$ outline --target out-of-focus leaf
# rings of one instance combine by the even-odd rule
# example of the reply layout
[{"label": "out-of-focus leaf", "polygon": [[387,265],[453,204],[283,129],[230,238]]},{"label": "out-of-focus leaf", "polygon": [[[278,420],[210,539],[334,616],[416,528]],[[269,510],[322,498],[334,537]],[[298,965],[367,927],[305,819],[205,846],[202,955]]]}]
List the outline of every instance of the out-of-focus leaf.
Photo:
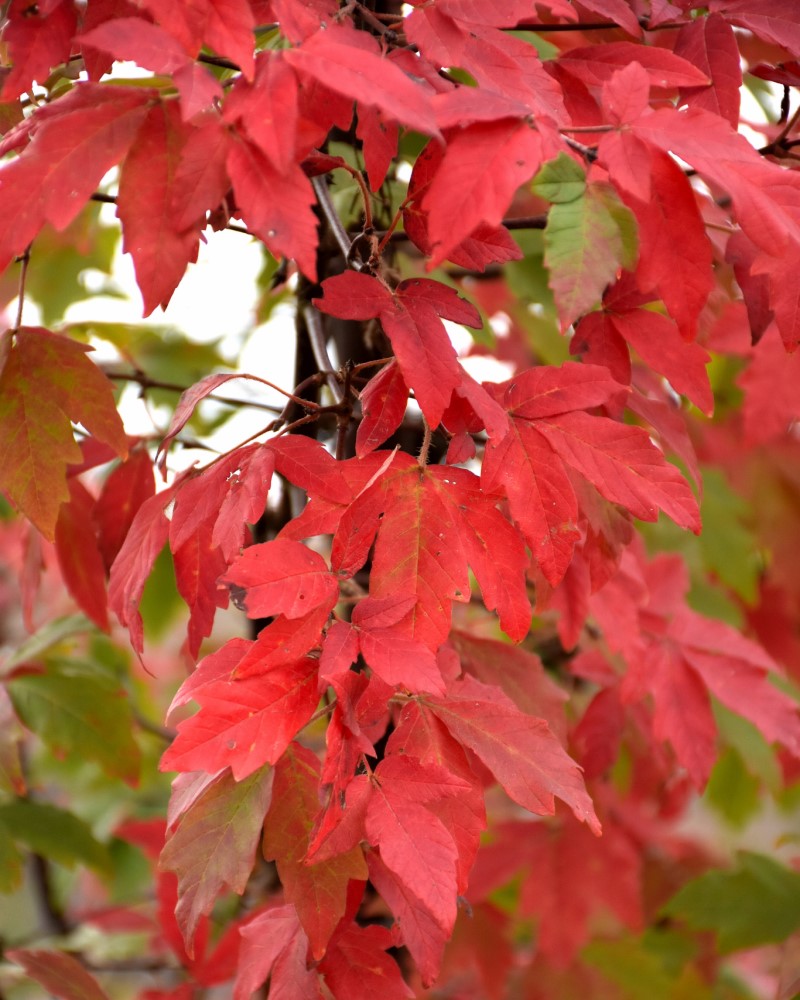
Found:
[{"label": "out-of-focus leaf", "polygon": [[7,953],[7,957],[21,965],[29,976],[60,1000],[108,1000],[108,996],[101,988],[97,981],[75,958],[64,952],[50,952],[42,950],[18,949]]},{"label": "out-of-focus leaf", "polygon": [[749,852],[740,852],[738,868],[730,871],[712,870],[687,884],[669,902],[663,911],[666,915],[683,919],[693,930],[712,930],[717,932],[719,948],[724,953],[772,942],[783,941],[800,926],[800,875],[766,856]]},{"label": "out-of-focus leaf", "polygon": [[5,826],[14,842],[23,844],[34,852],[67,867],[71,867],[78,863],[84,864],[102,873],[110,872],[110,858],[106,846],[95,838],[89,826],[82,820],[72,813],[52,805],[24,799],[17,800],[0,805],[0,825]]},{"label": "out-of-focus leaf", "polygon": [[7,683],[16,712],[25,725],[36,734],[59,756],[75,755],[78,759],[96,761],[108,775],[135,785],[139,775],[140,753],[132,734],[134,726],[131,707],[123,689],[112,679],[99,673],[72,669],[69,664],[49,666],[45,673],[22,673]]},{"label": "out-of-focus leaf", "polygon": [[69,637],[93,630],[94,626],[83,614],[77,614],[56,619],[47,623],[40,628],[14,651],[0,665],[0,673],[7,675],[18,666],[36,660],[47,650]]}]

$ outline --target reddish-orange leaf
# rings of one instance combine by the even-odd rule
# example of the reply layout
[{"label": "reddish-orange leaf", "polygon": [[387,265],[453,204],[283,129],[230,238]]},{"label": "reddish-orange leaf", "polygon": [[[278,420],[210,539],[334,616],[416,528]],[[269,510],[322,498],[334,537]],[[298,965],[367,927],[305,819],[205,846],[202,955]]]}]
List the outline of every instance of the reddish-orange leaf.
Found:
[{"label": "reddish-orange leaf", "polygon": [[111,384],[86,355],[92,349],[41,328],[22,328],[15,332],[6,333],[0,346],[0,358],[5,351],[5,359],[0,376],[0,486],[46,538],[53,540],[60,504],[68,498],[66,477],[67,465],[81,462],[81,452],[73,437],[71,421],[80,422],[100,440],[110,445],[123,458],[127,453],[127,440],[114,401]]}]

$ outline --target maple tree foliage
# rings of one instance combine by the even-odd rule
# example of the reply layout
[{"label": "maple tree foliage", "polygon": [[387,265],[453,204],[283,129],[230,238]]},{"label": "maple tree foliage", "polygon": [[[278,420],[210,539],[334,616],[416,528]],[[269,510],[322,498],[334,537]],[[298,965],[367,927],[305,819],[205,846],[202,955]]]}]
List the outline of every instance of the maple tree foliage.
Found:
[{"label": "maple tree foliage", "polygon": [[[800,236],[800,12],[793,0],[223,0],[9,0],[0,36],[0,492],[0,890],[20,900],[21,921],[0,916],[2,995],[25,999],[32,983],[62,998],[329,998],[791,997],[797,992],[800,897],[795,850],[800,762],[800,453],[797,442]],[[222,232],[255,244],[263,261],[254,325],[295,323],[294,384],[275,386],[267,336],[257,370],[150,323],[74,320],[72,304],[92,297],[87,272],[110,273],[116,239],[132,260],[145,318],[164,312],[186,273]],[[151,433],[126,426],[134,393],[146,400]],[[741,111],[746,90],[764,114]]]}]

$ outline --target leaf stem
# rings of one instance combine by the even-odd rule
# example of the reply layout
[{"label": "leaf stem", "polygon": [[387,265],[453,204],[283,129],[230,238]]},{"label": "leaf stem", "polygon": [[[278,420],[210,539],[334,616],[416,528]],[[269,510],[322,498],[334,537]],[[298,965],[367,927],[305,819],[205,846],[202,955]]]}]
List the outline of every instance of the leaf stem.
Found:
[{"label": "leaf stem", "polygon": [[418,457],[418,463],[420,467],[424,469],[427,465],[431,442],[432,434],[430,426],[423,415],[423,420],[424,432],[422,445]]}]

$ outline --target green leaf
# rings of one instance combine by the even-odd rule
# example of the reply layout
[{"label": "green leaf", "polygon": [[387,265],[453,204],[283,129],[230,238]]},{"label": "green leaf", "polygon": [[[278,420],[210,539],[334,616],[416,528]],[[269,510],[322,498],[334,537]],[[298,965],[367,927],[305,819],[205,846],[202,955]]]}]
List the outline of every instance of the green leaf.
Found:
[{"label": "green leaf", "polygon": [[731,826],[741,828],[759,807],[761,782],[747,770],[740,754],[734,748],[728,748],[718,760],[713,770],[704,794],[706,799]]},{"label": "green leaf", "polygon": [[549,283],[554,293],[563,330],[599,303],[608,284],[615,280],[621,267],[631,268],[635,263],[638,249],[636,224],[633,215],[620,201],[610,185],[598,183],[588,185],[584,194],[572,201],[556,203],[550,211],[544,233],[545,262],[550,274]]},{"label": "green leaf", "polygon": [[717,931],[720,950],[724,953],[772,942],[782,942],[800,926],[800,875],[766,856],[748,852],[739,852],[739,868],[731,871],[710,871],[683,887],[664,908],[663,914],[684,919],[692,929]]},{"label": "green leaf", "polygon": [[536,175],[532,183],[533,193],[554,204],[566,204],[574,201],[583,196],[586,190],[586,177],[585,172],[579,164],[565,153],[560,153],[558,157],[545,163]]},{"label": "green leaf", "polygon": [[[36,239],[35,264],[30,267],[26,279],[26,294],[40,306],[43,325],[50,326],[62,319],[68,307],[74,303],[92,297],[95,293],[88,290],[82,279],[83,274],[88,268],[110,275],[112,270],[115,249],[119,238],[119,229],[115,226],[102,226],[99,221],[100,204],[90,204],[62,233],[46,226]],[[109,289],[104,289],[103,294],[109,295]]]},{"label": "green leaf", "polygon": [[19,888],[22,883],[22,865],[24,860],[15,843],[8,826],[0,821],[0,893],[7,894],[12,892]]},{"label": "green leaf", "polygon": [[35,633],[18,646],[0,665],[0,676],[9,674],[19,666],[38,660],[44,652],[71,636],[95,630],[93,623],[84,614],[77,614],[56,619],[38,628]]},{"label": "green leaf", "polygon": [[716,468],[706,468],[703,472],[703,494],[701,510],[704,529],[699,539],[704,561],[707,567],[746,603],[752,605],[757,599],[761,567],[758,554],[759,545],[753,533],[745,525],[750,513],[749,506],[742,497],[732,491],[723,473]]},{"label": "green leaf", "polygon": [[56,521],[61,503],[68,499],[67,466],[82,461],[82,454],[73,434],[72,422],[83,424],[97,439],[109,445],[123,458],[127,453],[127,440],[109,380],[86,355],[90,348],[44,329],[23,327],[6,333],[0,352],[4,357],[0,374],[0,484],[12,501],[49,541],[54,539]]},{"label": "green leaf", "polygon": [[274,772],[266,765],[237,783],[227,769],[213,781],[191,805],[166,843],[159,863],[162,870],[175,872],[178,878],[178,902],[175,915],[190,955],[195,931],[201,915],[209,913],[219,893],[226,887],[239,894],[243,892],[252,871],[265,815],[270,805]]},{"label": "green leaf", "polygon": [[614,995],[630,1000],[711,1000],[711,993],[692,966],[687,966],[678,974],[673,975],[667,970],[663,956],[651,950],[642,939],[632,938],[624,939],[595,941],[584,950],[583,955],[586,961],[597,968],[609,980],[614,983],[618,990]]},{"label": "green leaf", "polygon": [[73,755],[77,759],[95,761],[110,776],[135,785],[139,775],[140,753],[133,736],[134,723],[130,704],[124,691],[114,679],[104,674],[82,672],[71,669],[69,665],[51,665],[45,672],[21,674],[9,681],[8,688],[17,714],[23,723],[43,740],[57,756]]},{"label": "green leaf", "polygon": [[13,840],[26,846],[32,851],[67,867],[80,863],[104,873],[110,872],[110,858],[106,847],[95,838],[89,826],[75,815],[52,805],[35,802],[25,799],[18,800],[0,805],[0,826],[4,826]]}]

